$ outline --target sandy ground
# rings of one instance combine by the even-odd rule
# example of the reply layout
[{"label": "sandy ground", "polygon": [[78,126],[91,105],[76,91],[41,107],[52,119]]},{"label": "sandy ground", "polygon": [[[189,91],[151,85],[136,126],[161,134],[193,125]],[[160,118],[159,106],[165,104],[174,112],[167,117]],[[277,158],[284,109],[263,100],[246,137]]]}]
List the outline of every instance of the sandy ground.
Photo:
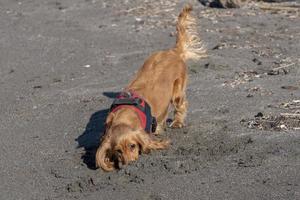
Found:
[{"label": "sandy ground", "polygon": [[180,130],[168,129],[164,136],[170,138],[173,144],[170,149],[141,156],[140,160],[119,171],[108,173],[94,167],[94,152],[102,132],[104,118],[116,92],[121,91],[151,52],[175,46],[175,18],[186,1],[180,0],[168,1],[68,0],[0,0],[0,160],[0,199],[50,200],[55,199],[249,199],[300,199],[300,129],[300,122],[298,117],[280,117],[281,113],[298,114],[300,107],[300,14],[294,11],[286,12],[262,11],[254,5],[246,6],[239,9],[216,9],[204,7],[194,0],[195,14],[199,20],[199,31],[211,57],[196,63],[189,63],[190,79],[187,93],[190,107],[186,127]]}]

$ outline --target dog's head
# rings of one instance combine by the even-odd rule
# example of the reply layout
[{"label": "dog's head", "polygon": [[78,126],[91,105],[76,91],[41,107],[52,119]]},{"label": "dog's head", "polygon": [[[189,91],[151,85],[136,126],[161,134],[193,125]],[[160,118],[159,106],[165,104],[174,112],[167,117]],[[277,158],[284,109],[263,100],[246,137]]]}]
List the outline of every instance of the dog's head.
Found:
[{"label": "dog's head", "polygon": [[152,150],[157,149],[164,149],[169,145],[169,141],[165,140],[157,140],[153,138],[147,133],[143,130],[135,130],[124,124],[122,124],[107,128],[107,133],[106,133],[100,146],[97,151],[96,156],[96,166],[100,167],[106,171],[111,171],[117,168],[121,165],[127,165],[129,162],[137,160],[140,153],[148,153]]}]

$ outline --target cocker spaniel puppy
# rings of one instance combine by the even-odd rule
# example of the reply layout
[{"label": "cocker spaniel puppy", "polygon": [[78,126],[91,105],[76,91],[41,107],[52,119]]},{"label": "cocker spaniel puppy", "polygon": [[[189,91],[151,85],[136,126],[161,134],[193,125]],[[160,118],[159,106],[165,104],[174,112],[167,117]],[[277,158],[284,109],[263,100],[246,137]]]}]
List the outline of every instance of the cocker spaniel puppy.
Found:
[{"label": "cocker spaniel puppy", "polygon": [[206,51],[201,43],[201,41],[197,34],[195,20],[191,15],[192,7],[187,4],[179,15],[176,27],[177,31],[177,38],[175,47],[168,50],[156,52],[149,57],[133,79],[122,93],[117,97],[112,105],[106,120],[106,129],[100,145],[96,153],[96,165],[106,171],[111,171],[119,167],[120,164],[127,165],[129,162],[137,160],[140,153],[147,153],[153,150],[168,148],[169,140],[159,140],[153,135],[158,133],[165,127],[170,105],[174,106],[174,119],[170,126],[173,128],[180,128],[184,126],[184,120],[186,116],[188,101],[187,103],[185,92],[188,76],[185,62],[189,59],[197,59],[206,57]]}]

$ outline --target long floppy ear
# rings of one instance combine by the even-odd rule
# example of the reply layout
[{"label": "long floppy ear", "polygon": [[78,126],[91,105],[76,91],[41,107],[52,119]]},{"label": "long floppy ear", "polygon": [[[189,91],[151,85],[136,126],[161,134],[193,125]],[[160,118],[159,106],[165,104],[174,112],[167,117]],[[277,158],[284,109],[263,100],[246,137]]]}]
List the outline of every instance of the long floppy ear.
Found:
[{"label": "long floppy ear", "polygon": [[110,154],[111,146],[110,139],[106,137],[102,142],[97,150],[96,155],[96,167],[100,167],[104,170],[107,171],[111,171],[115,169],[114,164],[115,163],[111,161],[110,156],[111,158]]},{"label": "long floppy ear", "polygon": [[150,134],[147,133],[143,130],[138,130],[136,134],[136,139],[141,148],[141,152],[144,153],[148,153],[152,150],[164,149],[168,147],[170,143],[170,141],[168,140],[158,140],[151,137]]}]

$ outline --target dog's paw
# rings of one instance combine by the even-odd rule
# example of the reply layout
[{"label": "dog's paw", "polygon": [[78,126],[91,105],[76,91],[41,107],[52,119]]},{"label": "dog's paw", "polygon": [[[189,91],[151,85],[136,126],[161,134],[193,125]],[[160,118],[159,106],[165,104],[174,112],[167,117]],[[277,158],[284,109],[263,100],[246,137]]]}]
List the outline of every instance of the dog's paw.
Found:
[{"label": "dog's paw", "polygon": [[158,125],[154,134],[156,135],[160,135],[162,133],[166,131],[166,127],[164,125],[158,124]]},{"label": "dog's paw", "polygon": [[170,125],[170,128],[181,128],[185,125],[181,122],[177,121],[173,121]]}]

